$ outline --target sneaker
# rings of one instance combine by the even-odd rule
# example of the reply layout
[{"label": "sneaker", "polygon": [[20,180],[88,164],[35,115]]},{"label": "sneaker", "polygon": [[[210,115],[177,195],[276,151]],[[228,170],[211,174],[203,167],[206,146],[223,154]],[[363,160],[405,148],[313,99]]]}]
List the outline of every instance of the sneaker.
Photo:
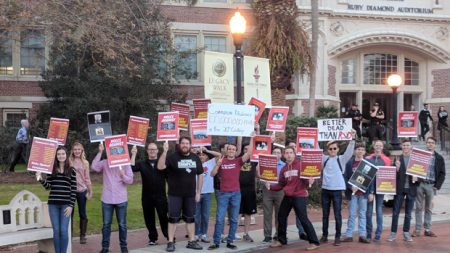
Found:
[{"label": "sneaker", "polygon": [[300,240],[303,240],[308,241],[308,237],[307,237],[306,233],[301,233],[299,236]]},{"label": "sneaker", "polygon": [[321,245],[314,244],[310,244],[310,246],[305,249],[309,251],[318,249],[320,246]]},{"label": "sneaker", "polygon": [[420,230],[415,230],[412,235],[412,237],[420,237],[421,235],[421,234]]},{"label": "sneaker", "polygon": [[209,246],[208,249],[209,250],[214,250],[219,248],[220,247],[219,244],[213,244]]},{"label": "sneaker", "polygon": [[231,243],[227,243],[226,247],[232,250],[236,250],[237,248],[237,246]]},{"label": "sneaker", "polygon": [[278,240],[277,240],[273,241],[273,243],[269,246],[272,248],[282,247],[281,241],[280,243]]},{"label": "sneaker", "polygon": [[129,253],[129,252],[127,248],[121,248],[121,253]]},{"label": "sneaker", "polygon": [[235,240],[242,240],[242,237],[240,235],[236,233],[235,236]]},{"label": "sneaker", "polygon": [[327,243],[328,241],[327,237],[322,236],[320,239],[320,243]]},{"label": "sneaker", "polygon": [[408,242],[412,242],[413,240],[409,232],[403,232],[403,236],[405,241]]},{"label": "sneaker", "polygon": [[206,243],[210,243],[210,239],[209,241],[208,238],[205,236],[204,235],[201,239],[201,242]]},{"label": "sneaker", "polygon": [[370,240],[365,237],[361,236],[360,236],[358,241],[361,243],[369,244],[370,242]]},{"label": "sneaker", "polygon": [[150,240],[148,243],[148,246],[153,246],[157,245],[157,242],[155,241]]},{"label": "sneaker", "polygon": [[396,237],[396,233],[392,232],[391,232],[387,239],[387,241],[391,242],[395,241]]},{"label": "sneaker", "polygon": [[199,245],[197,241],[189,241],[186,247],[186,248],[191,249],[198,250],[202,250],[203,248],[203,247]]},{"label": "sneaker", "polygon": [[353,242],[353,238],[351,237],[344,237],[342,240],[342,242]]},{"label": "sneaker", "polygon": [[265,237],[263,241],[261,242],[266,243],[271,243],[272,242],[272,238],[270,237]]},{"label": "sneaker", "polygon": [[254,241],[250,236],[249,234],[244,234],[243,239],[245,241],[250,242],[254,242]]},{"label": "sneaker", "polygon": [[375,242],[379,242],[381,238],[381,236],[380,235],[376,235],[374,239]]},{"label": "sneaker", "polygon": [[433,232],[430,230],[427,231],[427,229],[424,233],[425,236],[432,237],[437,237],[437,235]]},{"label": "sneaker", "polygon": [[168,242],[167,244],[166,251],[169,252],[174,252],[175,250],[175,246],[174,242]]},{"label": "sneaker", "polygon": [[341,243],[340,238],[335,238],[334,243],[333,245],[336,246],[340,246]]}]

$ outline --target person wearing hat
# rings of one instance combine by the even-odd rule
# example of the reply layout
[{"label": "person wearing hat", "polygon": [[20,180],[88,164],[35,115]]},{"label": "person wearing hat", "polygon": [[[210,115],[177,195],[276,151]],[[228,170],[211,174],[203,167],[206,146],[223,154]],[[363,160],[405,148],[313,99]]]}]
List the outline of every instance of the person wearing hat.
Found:
[{"label": "person wearing hat", "polygon": [[431,113],[428,109],[428,104],[424,103],[424,108],[420,111],[419,116],[419,120],[421,127],[421,132],[420,137],[424,140],[425,140],[425,136],[428,132],[430,129],[428,122],[428,117],[432,122],[433,120],[432,116],[431,118]]},{"label": "person wearing hat", "polygon": [[384,132],[384,129],[380,122],[385,119],[385,115],[378,102],[375,102],[372,109],[370,112],[370,121],[368,134],[369,136],[369,142],[371,145],[373,140],[377,139],[381,140],[383,136]]},{"label": "person wearing hat", "polygon": [[346,117],[352,119],[352,128],[355,129],[358,138],[361,138],[361,131],[360,124],[362,119],[362,115],[359,109],[357,104],[352,104],[351,108],[347,113]]}]

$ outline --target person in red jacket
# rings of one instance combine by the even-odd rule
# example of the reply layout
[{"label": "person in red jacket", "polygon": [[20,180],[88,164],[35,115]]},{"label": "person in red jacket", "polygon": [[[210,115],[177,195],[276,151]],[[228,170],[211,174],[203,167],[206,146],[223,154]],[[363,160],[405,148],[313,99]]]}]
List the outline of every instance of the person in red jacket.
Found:
[{"label": "person in red jacket", "polygon": [[276,191],[279,190],[283,190],[285,194],[280,207],[278,217],[278,239],[270,247],[280,247],[287,244],[286,232],[287,228],[287,219],[292,208],[294,208],[295,214],[300,220],[302,226],[305,230],[310,246],[305,249],[312,250],[319,248],[320,244],[313,226],[307,216],[307,201],[308,193],[307,188],[314,182],[313,178],[309,180],[300,178],[300,173],[301,163],[299,159],[296,159],[296,153],[293,147],[286,147],[285,152],[286,165],[284,167],[280,172],[278,184],[274,185],[266,184],[267,189]]}]

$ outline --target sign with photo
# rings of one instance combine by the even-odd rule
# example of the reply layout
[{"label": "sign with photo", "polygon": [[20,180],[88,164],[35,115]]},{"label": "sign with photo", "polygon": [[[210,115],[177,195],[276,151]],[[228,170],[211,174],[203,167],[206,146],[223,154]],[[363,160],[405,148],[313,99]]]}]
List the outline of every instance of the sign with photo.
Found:
[{"label": "sign with photo", "polygon": [[48,174],[52,174],[54,164],[56,155],[56,151],[58,147],[58,142],[54,140],[47,139],[36,137],[34,137],[32,143],[30,154],[27,166],[27,171],[33,171],[40,172]]},{"label": "sign with photo", "polygon": [[259,155],[259,171],[261,180],[272,182],[278,182],[278,178],[277,171],[278,161],[277,156],[273,155],[270,155],[263,154]]},{"label": "sign with photo", "polygon": [[157,141],[169,141],[178,140],[179,136],[179,130],[178,126],[179,118],[179,112],[160,112],[158,115],[157,137]]},{"label": "sign with photo", "polygon": [[302,155],[302,150],[307,149],[317,149],[319,148],[318,141],[318,129],[316,128],[298,127],[297,130],[297,141],[296,146],[297,144],[296,151],[297,155]]},{"label": "sign with photo", "polygon": [[322,141],[343,140],[352,140],[352,118],[338,118],[336,119],[318,119],[318,141]]},{"label": "sign with photo", "polygon": [[176,103],[172,103],[171,106],[171,111],[176,112],[174,111],[178,111],[179,113],[179,129],[182,130],[187,131],[189,127],[189,121],[190,117],[189,116],[190,108],[188,104]]},{"label": "sign with photo", "polygon": [[87,114],[88,120],[88,125],[90,140],[92,143],[97,142],[103,142],[105,138],[112,135],[112,132],[110,118],[110,111],[100,111],[96,112],[91,112]]},{"label": "sign with photo", "polygon": [[130,116],[128,125],[127,136],[127,143],[131,145],[135,145],[143,147],[145,147],[146,142],[148,134],[149,123],[149,119],[135,116]]},{"label": "sign with photo", "polygon": [[255,121],[255,111],[253,106],[247,105],[221,104],[213,104],[208,105],[207,135],[228,136],[243,136],[250,137],[254,131]]},{"label": "sign with photo", "polygon": [[266,107],[266,103],[254,97],[252,97],[249,102],[248,104],[251,105],[253,105],[255,109],[255,122],[259,122],[260,119]]},{"label": "sign with photo", "polygon": [[301,162],[301,169],[300,178],[312,179],[316,179],[321,177],[323,151],[319,149],[303,149],[302,153]]},{"label": "sign with photo", "polygon": [[206,51],[204,53],[204,79],[204,86],[205,98],[211,99],[212,103],[225,103],[234,104],[234,91],[233,58],[233,54],[216,52]]},{"label": "sign with photo", "polygon": [[376,193],[379,194],[395,195],[396,193],[396,175],[397,171],[395,166],[378,166],[378,170],[376,176]]},{"label": "sign with photo", "polygon": [[64,146],[66,143],[69,127],[69,119],[53,118],[53,116],[50,120],[49,128],[47,138],[48,139],[54,140],[58,142],[58,145]]},{"label": "sign with photo", "polygon": [[205,146],[210,146],[212,142],[212,140],[211,136],[207,135],[207,119],[191,119],[190,122],[190,134],[192,142],[192,146],[194,147]]},{"label": "sign with photo", "polygon": [[417,137],[418,117],[418,112],[408,111],[404,112],[399,112],[398,117],[398,125],[397,129],[398,133],[398,137]]},{"label": "sign with photo", "polygon": [[406,174],[420,178],[426,179],[430,163],[433,153],[425,150],[414,148],[413,147],[407,167]]},{"label": "sign with photo", "polygon": [[253,144],[253,148],[251,157],[251,161],[254,162],[258,162],[259,160],[259,155],[263,154],[267,154],[267,155],[271,154],[272,146],[272,138],[271,136],[259,135],[260,136],[255,136],[252,138]]},{"label": "sign with photo", "polygon": [[268,117],[266,128],[266,131],[282,132],[285,131],[285,128],[289,110],[289,107],[287,107],[273,106],[270,110]]},{"label": "sign with photo", "polygon": [[194,118],[197,119],[206,119],[207,117],[208,110],[208,106],[211,102],[211,99],[193,99],[194,113]]},{"label": "sign with photo", "polygon": [[249,102],[253,96],[260,100],[265,102],[267,108],[270,108],[272,105],[272,101],[270,79],[270,72],[269,59],[265,58],[261,58],[248,56],[244,56],[244,89],[245,101]]},{"label": "sign with photo", "polygon": [[376,175],[378,168],[376,166],[364,159],[362,159],[358,166],[350,178],[348,183],[353,186],[365,193],[374,179]]},{"label": "sign with photo", "polygon": [[127,140],[127,136],[123,134],[124,135],[120,135],[110,136],[105,138],[105,146],[107,157],[108,165],[110,168],[114,167],[118,167],[128,165],[130,165],[130,158],[128,150]]}]

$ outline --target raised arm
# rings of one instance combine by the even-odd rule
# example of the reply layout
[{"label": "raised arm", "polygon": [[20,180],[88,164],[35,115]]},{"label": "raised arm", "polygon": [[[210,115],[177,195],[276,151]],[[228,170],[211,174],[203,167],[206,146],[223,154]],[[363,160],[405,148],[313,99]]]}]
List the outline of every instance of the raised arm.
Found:
[{"label": "raised arm", "polygon": [[102,143],[99,143],[98,152],[98,153],[94,159],[92,163],[92,169],[97,172],[102,172],[106,161],[101,161],[101,157],[104,150],[104,147]]},{"label": "raised arm", "polygon": [[136,161],[137,149],[136,145],[134,145],[131,150],[131,156],[130,160],[131,168],[133,172],[137,172],[140,171],[138,166],[136,166]]},{"label": "raised arm", "polygon": [[202,146],[201,149],[201,151],[211,155],[217,158],[221,156],[221,154],[222,153],[211,150],[209,150]]},{"label": "raised arm", "polygon": [[158,162],[157,166],[158,170],[162,170],[166,169],[166,162],[167,154],[169,146],[167,140],[163,145],[163,151],[158,161]]},{"label": "raised arm", "polygon": [[252,153],[253,147],[253,139],[255,136],[256,135],[254,131],[252,134],[252,138],[250,140],[249,146],[246,153],[242,156],[242,160],[244,163],[248,161],[250,158]]},{"label": "raised arm", "polygon": [[211,175],[213,178],[216,174],[217,175],[218,172],[223,160],[223,157],[220,157],[216,162],[216,163],[213,170],[211,171]]},{"label": "raised arm", "polygon": [[[354,153],[355,141],[353,140],[351,140],[348,145],[345,152],[344,153],[341,157],[341,164],[344,165],[350,160]],[[352,138],[355,139],[356,137],[356,132],[353,128],[352,130]]]}]

